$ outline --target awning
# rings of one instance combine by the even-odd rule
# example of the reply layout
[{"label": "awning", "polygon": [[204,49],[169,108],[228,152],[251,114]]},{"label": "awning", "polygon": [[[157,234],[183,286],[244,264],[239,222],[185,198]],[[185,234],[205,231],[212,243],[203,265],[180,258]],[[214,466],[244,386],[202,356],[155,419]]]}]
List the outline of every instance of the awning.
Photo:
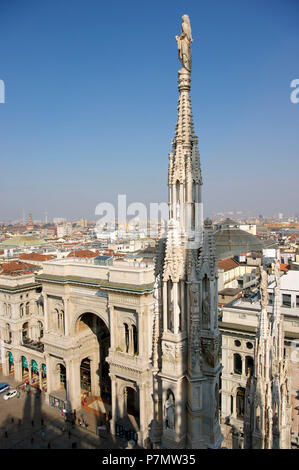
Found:
[{"label": "awning", "polygon": [[34,372],[38,372],[38,365],[36,361],[34,360],[32,360],[32,369]]},{"label": "awning", "polygon": [[22,366],[26,368],[28,368],[28,364],[27,360],[23,355],[22,358]]},{"label": "awning", "polygon": [[14,363],[14,361],[13,356],[11,352],[9,352],[9,361],[10,363]]}]

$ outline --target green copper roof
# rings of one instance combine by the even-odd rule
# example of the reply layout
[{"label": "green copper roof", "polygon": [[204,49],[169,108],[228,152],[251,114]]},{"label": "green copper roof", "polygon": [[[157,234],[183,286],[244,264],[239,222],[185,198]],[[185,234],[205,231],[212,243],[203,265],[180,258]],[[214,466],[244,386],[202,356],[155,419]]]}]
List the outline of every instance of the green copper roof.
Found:
[{"label": "green copper roof", "polygon": [[8,248],[17,247],[47,244],[47,242],[43,239],[35,235],[17,235],[15,236],[14,236],[9,239],[0,242],[0,247],[3,248],[7,247]]},{"label": "green copper roof", "polygon": [[53,282],[61,283],[66,284],[66,283],[83,285],[89,286],[93,286],[99,288],[103,290],[109,290],[125,292],[138,294],[142,294],[152,292],[154,285],[154,283],[138,285],[132,284],[127,284],[112,282],[104,280],[99,279],[76,276],[59,276],[47,274],[36,275],[36,280],[42,281]]}]

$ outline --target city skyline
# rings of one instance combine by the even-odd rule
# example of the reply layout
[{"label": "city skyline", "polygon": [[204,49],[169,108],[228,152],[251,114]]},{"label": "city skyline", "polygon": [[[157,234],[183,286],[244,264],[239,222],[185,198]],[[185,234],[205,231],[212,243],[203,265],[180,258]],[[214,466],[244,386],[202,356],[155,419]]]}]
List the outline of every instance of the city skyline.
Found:
[{"label": "city skyline", "polygon": [[135,2],[116,8],[90,1],[83,5],[77,1],[71,3],[54,1],[46,5],[3,2],[0,38],[5,45],[0,54],[2,67],[0,77],[5,83],[6,101],[0,105],[1,158],[4,177],[1,187],[2,201],[0,220],[22,219],[22,211],[33,213],[35,218],[43,219],[45,208],[49,218],[58,217],[96,219],[95,208],[101,202],[115,202],[118,194],[127,194],[128,203],[138,201],[143,203],[167,201],[166,173],[175,124],[173,120],[174,100],[178,98],[176,82],[173,78],[177,63],[174,33],[178,21],[185,12],[192,16],[195,31],[193,47],[194,63],[191,93],[203,173],[205,216],[222,211],[248,211],[270,215],[282,212],[289,217],[297,212],[298,189],[297,185],[299,104],[292,104],[290,82],[299,77],[297,60],[299,39],[296,17],[298,6],[295,2],[272,2],[271,19],[265,2],[244,2],[242,7],[235,1],[210,5],[196,2],[166,2],[161,5],[156,2],[141,7]]}]

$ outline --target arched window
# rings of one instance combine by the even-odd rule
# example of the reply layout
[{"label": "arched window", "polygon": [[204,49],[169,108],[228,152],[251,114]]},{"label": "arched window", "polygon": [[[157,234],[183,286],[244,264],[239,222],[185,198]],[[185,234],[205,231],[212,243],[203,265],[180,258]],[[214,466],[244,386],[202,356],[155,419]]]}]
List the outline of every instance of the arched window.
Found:
[{"label": "arched window", "polygon": [[59,332],[64,333],[64,312],[65,311],[61,310],[57,313],[57,323]]},{"label": "arched window", "polygon": [[28,322],[27,322],[23,324],[22,329],[22,341],[25,342],[29,339],[28,334],[29,327]]},{"label": "arched window", "polygon": [[43,325],[41,321],[38,321],[39,333],[39,337],[42,338],[43,336]]},{"label": "arched window", "polygon": [[128,353],[129,347],[129,328],[127,324],[125,322],[124,326],[125,330],[125,345],[126,353]]},{"label": "arched window", "polygon": [[137,354],[138,352],[138,336],[137,329],[135,325],[132,326],[133,334],[133,340],[134,354]]},{"label": "arched window", "polygon": [[245,369],[246,377],[249,373],[251,375],[254,371],[254,361],[252,357],[250,356],[246,356],[245,359]]},{"label": "arched window", "polygon": [[238,354],[234,354],[234,373],[237,374],[241,375],[242,373],[242,359],[240,355]]},{"label": "arched window", "polygon": [[22,304],[24,303],[20,304],[19,309],[20,317],[22,318],[24,314],[24,304]]},{"label": "arched window", "polygon": [[26,315],[29,315],[30,311],[30,304],[31,303],[27,302],[25,307],[25,311]]},{"label": "arched window", "polygon": [[10,343],[11,343],[12,335],[10,327],[10,325],[8,322],[6,325],[6,338],[5,342]]}]

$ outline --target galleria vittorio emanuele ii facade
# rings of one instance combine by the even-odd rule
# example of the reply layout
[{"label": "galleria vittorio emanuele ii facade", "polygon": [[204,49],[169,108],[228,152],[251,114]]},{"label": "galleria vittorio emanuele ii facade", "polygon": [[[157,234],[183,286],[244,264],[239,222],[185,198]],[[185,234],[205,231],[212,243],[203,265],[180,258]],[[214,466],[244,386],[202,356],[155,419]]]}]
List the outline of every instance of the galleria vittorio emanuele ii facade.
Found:
[{"label": "galleria vittorio emanuele ii facade", "polygon": [[[13,374],[18,381],[35,380],[44,391],[49,404],[71,410],[80,409],[83,396],[94,397],[109,417],[111,435],[117,435],[121,425],[135,433],[138,446],[160,448],[216,449],[228,445],[224,440],[225,418],[221,412],[221,399],[225,398],[225,413],[230,414],[230,390],[222,391],[221,334],[218,324],[219,315],[217,282],[218,276],[213,226],[211,220],[203,218],[202,193],[202,178],[197,138],[194,129],[190,97],[193,42],[189,17],[183,15],[180,34],[176,39],[181,67],[178,72],[178,100],[177,123],[169,159],[168,177],[169,199],[169,221],[165,237],[160,238],[154,265],[143,263],[136,264],[113,260],[111,264],[73,258],[45,261],[39,274],[28,273],[17,277],[1,275],[0,288],[1,313],[2,369],[5,375]],[[290,394],[287,376],[288,359],[283,350],[284,334],[277,304],[271,321],[266,314],[266,288],[264,283],[258,332],[252,339],[256,352],[252,355],[259,365],[248,380],[245,398],[245,445],[250,448],[290,447]],[[271,344],[277,345],[275,356],[269,350]],[[272,429],[271,439],[263,438]]]}]

